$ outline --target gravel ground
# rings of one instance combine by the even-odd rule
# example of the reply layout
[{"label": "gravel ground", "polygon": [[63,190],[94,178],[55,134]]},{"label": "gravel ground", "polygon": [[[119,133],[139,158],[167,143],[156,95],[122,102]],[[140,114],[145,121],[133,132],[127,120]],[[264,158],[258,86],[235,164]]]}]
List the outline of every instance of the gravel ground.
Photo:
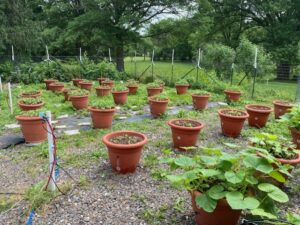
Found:
[{"label": "gravel ground", "polygon": [[[165,124],[168,118],[158,120],[148,120],[131,125],[127,123],[116,125],[115,129],[134,126],[138,130],[146,134],[150,141],[144,148],[140,166],[134,174],[120,175],[112,171],[103,146],[101,140],[102,133],[95,131],[90,131],[63,141],[64,154],[71,156],[81,156],[84,164],[68,163],[67,158],[60,160],[64,168],[77,181],[84,175],[87,179],[87,184],[79,185],[62,171],[59,180],[59,186],[64,182],[69,182],[71,190],[65,195],[59,195],[50,203],[38,210],[32,224],[80,225],[87,224],[120,225],[172,224],[191,225],[195,224],[191,207],[189,194],[185,191],[175,190],[167,182],[154,179],[152,174],[162,165],[156,165],[157,160],[162,156],[161,149],[170,149],[171,141],[171,131]],[[46,157],[41,157],[41,151],[20,145],[9,149],[0,151],[0,192],[23,192],[32,185],[46,179],[48,169]],[[206,126],[199,138],[199,146],[221,146],[224,141],[244,145],[248,142],[246,137],[252,129],[246,127],[245,134],[237,139],[224,138],[221,134],[219,120],[215,109],[210,109],[203,113],[196,113],[188,115],[204,122]],[[9,198],[15,205],[10,210],[0,213],[0,224],[25,224],[29,214],[28,203],[23,200],[22,195]],[[283,209],[299,213],[300,202],[299,187],[300,175],[296,174],[288,189],[291,200]],[[104,153],[98,160],[87,160],[83,157],[100,147]],[[75,142],[82,138],[88,140],[82,145],[68,145],[69,141]],[[0,195],[0,203],[10,197]],[[155,156],[154,160],[148,160],[148,156]],[[91,135],[95,135],[95,139],[89,139]]]}]

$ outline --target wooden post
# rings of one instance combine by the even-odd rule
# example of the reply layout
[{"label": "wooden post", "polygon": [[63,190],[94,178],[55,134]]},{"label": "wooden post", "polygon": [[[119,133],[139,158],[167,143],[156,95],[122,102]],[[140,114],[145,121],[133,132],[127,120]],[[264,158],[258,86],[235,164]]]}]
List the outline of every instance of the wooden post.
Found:
[{"label": "wooden post", "polygon": [[79,53],[79,59],[81,63],[82,60],[82,50],[80,46]]}]

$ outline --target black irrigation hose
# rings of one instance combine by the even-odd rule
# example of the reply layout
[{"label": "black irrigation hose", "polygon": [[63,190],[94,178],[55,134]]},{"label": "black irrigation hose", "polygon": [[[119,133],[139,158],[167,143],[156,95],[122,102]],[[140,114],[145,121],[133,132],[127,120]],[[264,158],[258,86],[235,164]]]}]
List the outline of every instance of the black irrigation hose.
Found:
[{"label": "black irrigation hose", "polygon": [[294,225],[294,224],[283,220],[277,219],[271,219],[267,220],[267,219],[254,220],[250,220],[242,219],[240,225],[258,225],[262,224],[267,225],[267,224],[272,225],[276,224],[279,225],[278,223],[281,223],[283,225]]}]

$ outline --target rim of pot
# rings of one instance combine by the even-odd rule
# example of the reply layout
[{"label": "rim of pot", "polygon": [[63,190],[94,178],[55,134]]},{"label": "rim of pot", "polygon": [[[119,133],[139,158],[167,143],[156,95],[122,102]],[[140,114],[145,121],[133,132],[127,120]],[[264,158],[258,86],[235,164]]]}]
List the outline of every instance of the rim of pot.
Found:
[{"label": "rim of pot", "polygon": [[167,102],[168,103],[170,101],[169,98],[168,98],[164,100],[157,100],[153,99],[157,96],[150,96],[149,98],[148,96],[148,101],[162,103],[166,103]]},{"label": "rim of pot", "polygon": [[33,104],[25,104],[21,102],[24,100],[18,100],[18,104],[22,106],[28,106],[26,107],[35,106],[44,105],[44,104],[43,100],[41,103]]},{"label": "rim of pot", "polygon": [[[202,122],[200,122],[196,120],[188,119],[173,119],[167,122],[167,123],[170,127],[179,129],[190,130],[197,130],[201,129],[206,125]],[[176,121],[182,121],[193,122],[198,124],[199,125],[195,127],[191,127],[179,126],[173,123]]]},{"label": "rim of pot", "polygon": [[104,85],[102,86],[95,87],[95,89],[99,90],[104,89],[109,89],[110,91],[111,87],[110,86]]},{"label": "rim of pot", "polygon": [[[102,140],[105,145],[109,147],[116,148],[126,149],[135,148],[145,145],[148,141],[147,137],[143,134],[138,132],[125,130],[123,131],[117,131],[109,133],[103,136]],[[113,143],[108,139],[118,136],[123,135],[126,134],[134,136],[141,137],[143,140],[137,143],[133,144],[117,144]]]},{"label": "rim of pot", "polygon": [[87,95],[81,95],[83,96],[75,95],[71,95],[69,96],[70,100],[72,98],[82,98],[89,97],[88,93]]},{"label": "rim of pot", "polygon": [[112,90],[111,93],[113,94],[117,93],[116,94],[122,93],[126,94],[124,93],[129,93],[129,89],[122,91],[116,91]]},{"label": "rim of pot", "polygon": [[[246,112],[242,110],[232,109],[219,109],[218,112],[219,115],[222,116],[228,117],[231,118],[240,118],[247,119],[249,116],[250,115]],[[223,112],[226,111],[234,111],[243,113],[243,115],[239,116],[228,115]]]},{"label": "rim of pot", "polygon": [[240,94],[243,92],[239,91],[236,91],[228,89],[227,89],[223,91],[225,92],[223,93],[229,93]]},{"label": "rim of pot", "polygon": [[32,116],[34,117],[29,116],[25,116],[19,115],[15,117],[17,119],[15,120],[22,121],[30,121],[35,120],[35,121],[39,120],[43,120],[41,117],[37,116]]},{"label": "rim of pot", "polygon": [[[271,107],[257,104],[248,104],[250,105],[246,105],[245,108],[245,109],[250,111],[253,112],[258,112],[267,113],[271,113],[273,110]],[[251,107],[260,107],[269,108],[267,109],[255,109]]]},{"label": "rim of pot", "polygon": [[212,95],[210,94],[201,94],[201,95],[193,93],[193,94],[190,95],[193,97],[209,97]]},{"label": "rim of pot", "polygon": [[91,106],[89,106],[88,109],[89,111],[96,112],[115,112],[116,111],[116,107],[114,107],[110,109],[101,109]]},{"label": "rim of pot", "polygon": [[275,100],[274,99],[273,104],[276,105],[287,107],[293,107],[294,105],[294,104],[290,102],[286,102],[289,104],[283,104],[279,102],[284,102],[286,101],[279,100]]}]

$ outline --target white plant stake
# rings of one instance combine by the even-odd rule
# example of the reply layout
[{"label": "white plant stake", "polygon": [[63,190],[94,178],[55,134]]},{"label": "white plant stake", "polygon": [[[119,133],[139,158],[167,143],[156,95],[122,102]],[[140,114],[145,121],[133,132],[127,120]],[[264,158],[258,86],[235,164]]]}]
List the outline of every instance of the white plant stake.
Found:
[{"label": "white plant stake", "polygon": [[256,46],[255,53],[254,64],[254,68],[257,69],[257,57],[258,53],[258,49]]},{"label": "white plant stake", "polygon": [[172,53],[172,65],[174,65],[174,60],[175,50],[173,48]]},{"label": "white plant stake", "polygon": [[[52,126],[51,123],[51,112],[47,110],[46,115],[48,121],[47,124],[47,129],[48,143],[49,161],[49,166],[52,179],[50,179],[49,186],[49,187],[51,191],[55,191],[56,190],[55,181],[56,180],[55,175],[55,168],[54,161],[55,161],[54,156],[54,145],[53,141],[52,130],[50,126]],[[52,168],[53,166],[54,168]]]},{"label": "white plant stake", "polygon": [[154,53],[155,53],[153,48],[152,57],[152,64],[154,64]]},{"label": "white plant stake", "polygon": [[46,57],[47,61],[50,61],[49,51],[48,50],[48,46],[46,44]]},{"label": "white plant stake", "polygon": [[12,49],[12,61],[15,61],[14,50],[13,44],[11,47]]},{"label": "white plant stake", "polygon": [[82,49],[80,47],[79,52],[79,60],[82,61]]},{"label": "white plant stake", "polygon": [[7,85],[8,89],[9,99],[10,113],[13,114],[13,107],[12,100],[11,85],[9,81]]},{"label": "white plant stake", "polygon": [[111,49],[109,47],[109,62],[112,62],[111,53]]},{"label": "white plant stake", "polygon": [[0,75],[0,92],[3,93],[2,81],[2,77]]},{"label": "white plant stake", "polygon": [[199,47],[198,54],[198,60],[197,67],[200,68],[201,56],[201,50]]}]

